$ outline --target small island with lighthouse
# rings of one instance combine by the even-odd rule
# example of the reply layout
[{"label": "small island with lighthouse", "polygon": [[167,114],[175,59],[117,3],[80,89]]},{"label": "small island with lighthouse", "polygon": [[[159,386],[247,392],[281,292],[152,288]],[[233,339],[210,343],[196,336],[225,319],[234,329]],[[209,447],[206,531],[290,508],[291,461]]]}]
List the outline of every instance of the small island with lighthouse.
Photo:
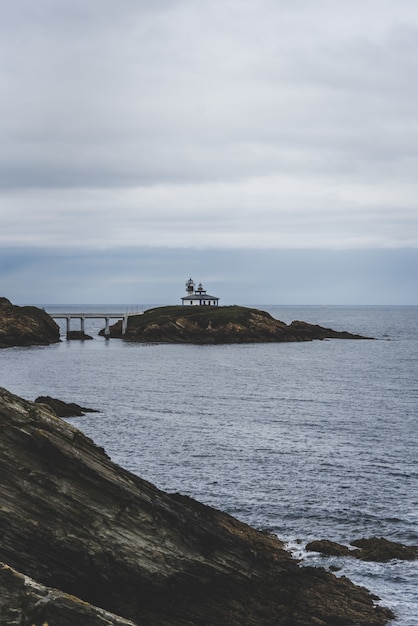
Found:
[{"label": "small island with lighthouse", "polygon": [[110,336],[122,338],[127,341],[143,343],[184,343],[203,345],[249,343],[295,342],[329,339],[369,339],[363,336],[326,328],[301,321],[294,321],[289,325],[272,317],[268,312],[254,308],[235,305],[229,306],[219,306],[219,297],[208,295],[200,282],[197,288],[191,277],[186,283],[186,296],[181,298],[182,305],[156,307],[146,310],[143,314],[129,316],[125,334],[123,333],[122,322],[118,322],[110,328]]}]

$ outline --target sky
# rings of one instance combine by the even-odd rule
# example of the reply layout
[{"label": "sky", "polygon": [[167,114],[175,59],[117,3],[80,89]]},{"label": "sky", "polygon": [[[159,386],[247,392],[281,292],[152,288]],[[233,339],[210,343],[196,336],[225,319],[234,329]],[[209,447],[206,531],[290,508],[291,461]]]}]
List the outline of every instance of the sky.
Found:
[{"label": "sky", "polygon": [[17,0],[0,2],[0,294],[17,304],[72,303],[134,303],[179,304],[190,276],[226,304],[418,304],[418,2],[412,0],[178,0]]}]

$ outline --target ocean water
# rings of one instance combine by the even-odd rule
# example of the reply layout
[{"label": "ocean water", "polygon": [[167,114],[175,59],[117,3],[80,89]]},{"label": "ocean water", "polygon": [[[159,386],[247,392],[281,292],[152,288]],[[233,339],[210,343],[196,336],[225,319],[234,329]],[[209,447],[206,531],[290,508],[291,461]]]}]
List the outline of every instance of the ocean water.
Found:
[{"label": "ocean water", "polygon": [[[363,341],[331,340],[302,343],[211,346],[136,344],[96,336],[105,323],[99,320],[86,320],[86,332],[95,336],[93,341],[65,341],[50,347],[15,348],[0,351],[0,385],[26,398],[49,395],[98,409],[100,413],[69,420],[105,449],[114,461],[169,492],[178,491],[227,512],[252,525],[277,534],[305,564],[342,567],[337,575],[344,575],[378,595],[398,615],[393,626],[418,626],[418,562],[365,563],[349,558],[324,558],[315,553],[307,553],[304,547],[309,540],[325,538],[347,544],[357,538],[375,536],[418,546],[418,307],[356,307],[255,305],[287,323],[295,319],[377,338]],[[102,310],[140,311],[148,307],[120,305]],[[72,309],[96,310],[100,307],[81,305]],[[66,306],[45,306],[50,313]]]}]

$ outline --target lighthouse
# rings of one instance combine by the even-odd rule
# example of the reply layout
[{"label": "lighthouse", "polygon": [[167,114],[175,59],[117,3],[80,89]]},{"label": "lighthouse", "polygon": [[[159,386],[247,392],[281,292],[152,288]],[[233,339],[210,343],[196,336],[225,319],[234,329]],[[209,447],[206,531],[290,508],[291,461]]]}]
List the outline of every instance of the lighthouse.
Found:
[{"label": "lighthouse", "polygon": [[196,289],[194,281],[190,278],[186,283],[186,291],[187,295],[181,298],[182,302],[182,305],[203,306],[218,306],[219,298],[208,294],[203,287],[201,282]]},{"label": "lighthouse", "polygon": [[195,284],[192,279],[191,277],[186,283],[186,291],[188,295],[192,295],[194,292],[195,288]]}]

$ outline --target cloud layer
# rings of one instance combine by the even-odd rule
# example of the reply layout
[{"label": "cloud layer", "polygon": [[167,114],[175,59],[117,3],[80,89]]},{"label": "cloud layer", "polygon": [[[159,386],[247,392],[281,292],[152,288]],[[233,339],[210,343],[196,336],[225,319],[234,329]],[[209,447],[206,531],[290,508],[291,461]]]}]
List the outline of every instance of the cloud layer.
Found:
[{"label": "cloud layer", "polygon": [[201,0],[140,1],[16,0],[0,7],[0,132],[2,147],[0,158],[0,245],[65,246],[91,248],[138,246],[229,248],[389,248],[418,247],[417,174],[418,117],[416,69],[418,57],[418,6],[412,1],[353,0],[349,3],[328,0],[285,2],[274,0]]}]

